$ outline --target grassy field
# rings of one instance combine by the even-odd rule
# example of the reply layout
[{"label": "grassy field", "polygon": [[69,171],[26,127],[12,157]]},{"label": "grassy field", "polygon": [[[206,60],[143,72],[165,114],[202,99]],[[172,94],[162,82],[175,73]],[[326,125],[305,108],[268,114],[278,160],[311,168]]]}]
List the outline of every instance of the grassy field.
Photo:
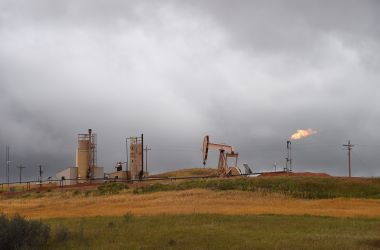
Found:
[{"label": "grassy field", "polygon": [[310,199],[343,198],[367,198],[380,199],[380,178],[356,178],[320,177],[260,177],[258,178],[236,178],[222,179],[218,178],[212,179],[201,179],[186,181],[167,183],[156,183],[151,185],[147,185],[136,190],[136,192],[145,193],[161,191],[180,190],[184,190],[197,188],[201,188],[213,190],[237,190],[254,192],[256,191],[272,193],[281,193],[295,198]]},{"label": "grassy field", "polygon": [[92,192],[88,190],[83,192],[77,191],[54,191],[43,193],[30,193],[23,198],[17,197],[0,200],[0,211],[9,215],[18,213],[29,218],[81,217],[94,216],[118,216],[128,213],[139,215],[182,214],[204,213],[209,214],[215,213],[229,215],[251,214],[316,215],[340,217],[354,217],[358,216],[373,217],[380,217],[380,199],[356,199],[346,198],[324,199],[305,199],[295,198],[276,193],[250,192],[232,190],[222,191],[215,191],[204,189],[196,189],[177,191],[136,194],[133,189],[122,190],[119,194],[100,195],[97,191]]},{"label": "grassy field", "polygon": [[380,248],[380,219],[344,218],[300,216],[278,216],[274,215],[258,216],[241,215],[237,216],[195,214],[191,215],[169,215],[136,217],[128,214],[120,217],[98,217],[67,219],[52,219],[45,221],[52,226],[53,232],[64,230],[67,234],[64,240],[58,241],[59,237],[53,237],[46,249],[371,249]]},{"label": "grassy field", "polygon": [[0,212],[9,215],[18,213],[31,219],[39,219],[51,225],[53,234],[46,249],[373,249],[380,248],[380,179],[355,179],[324,177],[266,177],[264,178],[238,178],[148,182],[130,186],[124,183],[114,183],[77,189],[52,189],[15,193],[0,196]]},{"label": "grassy field", "polygon": [[[119,216],[129,212],[135,215],[143,215],[213,213],[229,215],[250,214],[315,215],[341,217],[353,217],[357,216],[380,217],[379,179],[359,179],[349,180],[341,178],[327,178],[272,177],[251,179],[245,178],[219,179],[184,181],[149,184],[143,187],[139,186],[128,188],[127,184],[117,183],[109,184],[92,189],[80,190],[53,189],[39,192],[33,191],[11,196],[0,196],[0,211],[9,215],[17,213],[32,218],[80,217],[87,216]],[[328,199],[320,198],[327,195]]]}]

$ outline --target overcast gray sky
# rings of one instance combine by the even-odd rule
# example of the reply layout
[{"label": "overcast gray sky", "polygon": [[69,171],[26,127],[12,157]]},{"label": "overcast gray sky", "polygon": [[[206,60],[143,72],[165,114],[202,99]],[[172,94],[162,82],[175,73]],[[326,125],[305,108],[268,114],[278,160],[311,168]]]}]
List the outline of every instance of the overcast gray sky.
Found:
[{"label": "overcast gray sky", "polygon": [[[285,165],[286,141],[297,129],[313,128],[319,132],[308,138],[293,142],[295,158],[295,171],[312,171],[340,175],[347,175],[347,156],[341,145],[349,139],[356,145],[353,155],[353,176],[380,176],[379,98],[380,81],[380,1],[213,1],[144,1],[74,0],[70,1],[0,0],[0,114],[1,180],[4,180],[5,144],[11,146],[12,175],[17,176],[19,163],[27,166],[25,173],[30,178],[36,178],[38,164],[45,165],[45,176],[53,175],[56,171],[75,164],[76,135],[92,128],[98,135],[98,163],[108,171],[113,171],[115,162],[126,159],[124,138],[144,133],[146,142],[152,149],[149,154],[149,170],[153,172],[201,166],[201,144],[205,135],[209,134],[212,142],[223,142],[233,145],[240,153],[240,163],[246,162],[256,171],[271,170],[275,161],[280,168]],[[217,152],[211,152],[210,166],[216,166]]]}]

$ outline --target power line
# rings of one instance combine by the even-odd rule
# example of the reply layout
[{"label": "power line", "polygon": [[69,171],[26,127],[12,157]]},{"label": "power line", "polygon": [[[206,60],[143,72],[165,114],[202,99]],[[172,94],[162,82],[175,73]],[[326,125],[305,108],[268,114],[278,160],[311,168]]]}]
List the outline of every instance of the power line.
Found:
[{"label": "power line", "polygon": [[364,147],[380,147],[380,145],[375,145],[377,144],[372,145],[364,144],[355,144],[355,146]]},{"label": "power line", "polygon": [[[368,168],[369,166],[361,159],[357,153],[352,152],[352,153],[355,157],[364,167]],[[355,146],[357,146],[356,144]]]}]

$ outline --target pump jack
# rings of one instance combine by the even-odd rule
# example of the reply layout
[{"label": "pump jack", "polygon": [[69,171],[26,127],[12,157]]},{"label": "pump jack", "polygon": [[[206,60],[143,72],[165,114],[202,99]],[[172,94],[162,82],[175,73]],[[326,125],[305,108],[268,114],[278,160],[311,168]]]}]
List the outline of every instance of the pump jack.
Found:
[{"label": "pump jack", "polygon": [[[203,153],[203,164],[205,167],[208,156],[208,152],[210,148],[211,149],[219,150],[219,154],[218,171],[219,175],[222,176],[240,175],[241,173],[240,169],[237,167],[237,163],[239,154],[235,152],[233,147],[229,145],[224,144],[220,144],[210,143],[208,134],[204,137],[202,153]],[[235,165],[233,166],[228,166],[228,159],[230,158],[235,158]]]}]

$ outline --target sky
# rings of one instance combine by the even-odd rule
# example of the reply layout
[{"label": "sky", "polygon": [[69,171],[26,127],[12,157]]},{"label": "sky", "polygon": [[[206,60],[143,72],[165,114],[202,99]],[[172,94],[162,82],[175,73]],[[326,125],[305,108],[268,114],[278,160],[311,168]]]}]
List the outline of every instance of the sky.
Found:
[{"label": "sky", "polygon": [[[355,145],[352,156],[352,172],[354,176],[380,176],[380,98],[380,1],[305,1],[197,0],[193,1],[99,0],[75,0],[59,1],[37,0],[0,0],[0,153],[0,181],[5,180],[5,146],[11,147],[11,179],[18,179],[18,166],[24,165],[24,179],[37,179],[39,164],[43,165],[45,177],[54,176],[57,171],[74,165],[77,133],[84,133],[91,127],[98,137],[98,165],[103,166],[106,172],[114,172],[115,162],[126,160],[125,138],[144,134],[145,142],[152,150],[148,153],[148,170],[153,173],[193,167],[203,167],[201,149],[204,136],[209,134],[211,142],[231,144],[240,153],[239,164],[248,163],[255,172],[272,171],[275,163],[278,170],[285,166],[286,142],[297,129],[312,129],[318,131],[315,135],[293,142],[294,171],[324,172],[340,176],[347,175],[347,153],[342,146],[349,140]],[[216,167],[218,152],[212,151],[207,166]]]}]

